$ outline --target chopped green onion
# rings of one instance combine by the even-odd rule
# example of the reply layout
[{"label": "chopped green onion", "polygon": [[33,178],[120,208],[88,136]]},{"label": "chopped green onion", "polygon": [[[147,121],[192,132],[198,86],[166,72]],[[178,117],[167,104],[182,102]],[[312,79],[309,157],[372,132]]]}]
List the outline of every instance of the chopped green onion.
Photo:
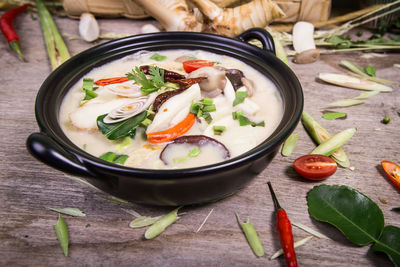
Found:
[{"label": "chopped green onion", "polygon": [[103,154],[99,157],[99,158],[106,161],[111,162],[113,162],[115,160],[116,156],[117,155],[113,152],[107,152]]},{"label": "chopped green onion", "polygon": [[195,157],[197,157],[201,152],[200,148],[196,146],[189,152],[188,156],[192,158]]},{"label": "chopped green onion", "polygon": [[236,212],[235,214],[238,222],[247,239],[248,242],[253,251],[256,256],[261,257],[264,255],[264,249],[258,235],[249,219],[246,223],[241,222],[239,215]]},{"label": "chopped green onion", "polygon": [[177,212],[182,207],[178,207],[169,213],[165,215],[159,219],[147,229],[144,235],[145,239],[150,239],[154,238],[163,232],[167,227],[176,222],[179,218]]},{"label": "chopped green onion", "polygon": [[113,163],[122,164],[126,163],[125,162],[129,156],[127,155],[119,155],[114,159]]},{"label": "chopped green onion", "polygon": [[65,256],[68,256],[68,248],[69,240],[68,229],[66,224],[64,220],[61,215],[60,213],[59,216],[57,223],[54,225],[54,229],[58,240],[61,247]]},{"label": "chopped green onion", "polygon": [[343,146],[346,142],[350,140],[351,137],[355,134],[356,130],[355,128],[350,128],[348,129],[343,131],[331,137],[322,143],[313,150],[310,154],[318,154],[322,155],[329,156],[334,152]]},{"label": "chopped green onion", "polygon": [[200,101],[206,106],[210,106],[213,105],[213,99],[211,98],[204,98]]},{"label": "chopped green onion", "polygon": [[77,208],[47,208],[50,210],[60,213],[76,217],[83,217],[87,215],[79,209]]},{"label": "chopped green onion", "polygon": [[132,144],[131,139],[131,137],[127,136],[122,138],[122,142],[118,142],[118,143],[115,147],[119,153],[120,152],[121,152],[126,149]]},{"label": "chopped green onion", "polygon": [[239,104],[244,102],[244,101],[247,96],[247,91],[236,91],[236,97],[233,102],[233,106],[235,106]]},{"label": "chopped green onion", "polygon": [[53,70],[70,58],[70,55],[64,42],[48,10],[42,0],[36,0],[36,5],[40,18],[42,26],[44,38],[46,44],[49,57]]},{"label": "chopped green onion", "polygon": [[289,136],[284,143],[282,149],[281,154],[284,156],[290,156],[292,153],[294,149],[299,136],[299,134],[295,134],[290,136]]},{"label": "chopped green onion", "polygon": [[145,127],[149,126],[152,122],[153,121],[147,118],[141,122],[141,125]]},{"label": "chopped green onion", "polygon": [[212,112],[216,111],[216,106],[214,105],[210,105],[208,106],[204,106],[203,111],[204,112]]},{"label": "chopped green onion", "polygon": [[149,58],[157,61],[163,61],[168,58],[167,57],[167,56],[160,55],[157,53],[155,53]]},{"label": "chopped green onion", "polygon": [[347,116],[347,114],[343,112],[328,112],[324,114],[323,113],[322,118],[329,120],[332,120],[340,118],[346,118]]},{"label": "chopped green onion", "polygon": [[214,125],[213,128],[214,135],[221,135],[226,129],[226,127],[224,126],[220,126]]},{"label": "chopped green onion", "polygon": [[186,157],[182,157],[178,158],[174,158],[173,161],[175,164],[183,163],[187,161],[189,159]]},{"label": "chopped green onion", "polygon": [[336,108],[343,107],[348,107],[356,105],[359,105],[364,103],[364,101],[355,99],[343,99],[341,100],[335,101],[328,104],[326,107],[338,107]]}]

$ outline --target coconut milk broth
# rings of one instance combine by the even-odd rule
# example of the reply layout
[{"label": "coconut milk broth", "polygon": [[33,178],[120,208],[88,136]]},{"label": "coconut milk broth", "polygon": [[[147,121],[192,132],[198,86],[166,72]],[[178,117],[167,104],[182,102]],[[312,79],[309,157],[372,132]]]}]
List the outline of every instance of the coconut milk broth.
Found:
[{"label": "coconut milk broth", "polygon": [[[249,99],[257,104],[261,109],[253,116],[246,116],[253,121],[265,121],[265,127],[240,126],[238,120],[232,120],[232,111],[236,110],[223,94],[213,98],[217,111],[211,113],[213,119],[210,124],[204,122],[195,124],[185,135],[197,135],[202,134],[213,138],[225,145],[230,153],[230,158],[235,157],[255,147],[271,135],[281,121],[283,110],[281,98],[275,86],[271,81],[256,70],[240,61],[233,58],[203,51],[175,50],[157,51],[158,54],[168,57],[165,61],[160,62],[150,59],[153,53],[144,51],[106,64],[92,70],[83,77],[96,80],[113,77],[120,77],[131,71],[135,66],[148,65],[156,65],[161,68],[187,75],[182,67],[182,63],[173,60],[184,55],[216,62],[225,68],[240,69],[246,78],[254,82],[255,92]],[[65,97],[61,106],[59,119],[62,129],[70,140],[85,151],[97,157],[107,152],[114,152],[118,154],[124,154],[129,156],[124,165],[130,167],[151,169],[184,168],[206,165],[224,160],[218,157],[218,152],[213,155],[212,150],[206,148],[202,157],[194,158],[168,166],[158,157],[166,144],[149,144],[145,137],[145,130],[140,127],[137,128],[135,139],[127,146],[126,139],[113,141],[106,138],[97,129],[87,130],[81,130],[72,125],[70,119],[70,114],[78,109],[85,94],[82,90],[82,80],[79,80],[70,90]],[[212,125],[226,126],[226,130],[220,135],[215,135],[212,129]],[[115,97],[115,95],[104,93],[99,101]],[[105,89],[101,87],[95,91],[100,94]],[[204,162],[200,159],[211,158],[211,162]],[[210,156],[204,156],[208,152]]]}]

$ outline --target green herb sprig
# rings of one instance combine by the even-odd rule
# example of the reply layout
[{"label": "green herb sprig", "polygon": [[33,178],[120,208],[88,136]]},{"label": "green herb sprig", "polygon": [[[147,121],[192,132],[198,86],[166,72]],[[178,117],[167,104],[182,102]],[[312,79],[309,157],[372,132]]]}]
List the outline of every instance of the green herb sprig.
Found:
[{"label": "green herb sprig", "polygon": [[141,92],[146,95],[157,91],[163,86],[164,86],[164,70],[159,68],[156,66],[150,66],[149,69],[149,79],[146,75],[143,70],[136,66],[135,69],[130,72],[126,74],[126,77],[131,80],[134,80],[136,83],[141,85]]}]

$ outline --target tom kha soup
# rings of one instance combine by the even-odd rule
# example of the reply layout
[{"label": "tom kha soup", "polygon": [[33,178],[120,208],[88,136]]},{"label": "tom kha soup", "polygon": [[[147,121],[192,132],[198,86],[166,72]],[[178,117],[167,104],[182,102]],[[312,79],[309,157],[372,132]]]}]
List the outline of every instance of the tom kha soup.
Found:
[{"label": "tom kha soup", "polygon": [[70,140],[85,151],[104,160],[129,167],[149,169],[173,169],[197,167],[217,163],[240,155],[258,145],[271,135],[281,121],[283,113],[282,101],[274,84],[266,77],[253,68],[234,58],[204,51],[180,50],[166,50],[155,52],[143,51],[106,64],[90,71],[72,87],[65,97],[61,106],[59,121],[63,130]]}]

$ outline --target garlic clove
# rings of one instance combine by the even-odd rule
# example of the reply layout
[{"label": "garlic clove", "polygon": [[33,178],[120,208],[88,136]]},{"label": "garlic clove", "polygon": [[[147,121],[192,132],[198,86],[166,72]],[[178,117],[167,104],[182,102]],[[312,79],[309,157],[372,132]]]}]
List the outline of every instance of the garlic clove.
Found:
[{"label": "garlic clove", "polygon": [[79,27],[79,31],[80,35],[84,40],[88,42],[92,42],[96,40],[99,36],[100,32],[99,26],[95,18],[92,14],[88,13],[82,13],[80,17]]}]

